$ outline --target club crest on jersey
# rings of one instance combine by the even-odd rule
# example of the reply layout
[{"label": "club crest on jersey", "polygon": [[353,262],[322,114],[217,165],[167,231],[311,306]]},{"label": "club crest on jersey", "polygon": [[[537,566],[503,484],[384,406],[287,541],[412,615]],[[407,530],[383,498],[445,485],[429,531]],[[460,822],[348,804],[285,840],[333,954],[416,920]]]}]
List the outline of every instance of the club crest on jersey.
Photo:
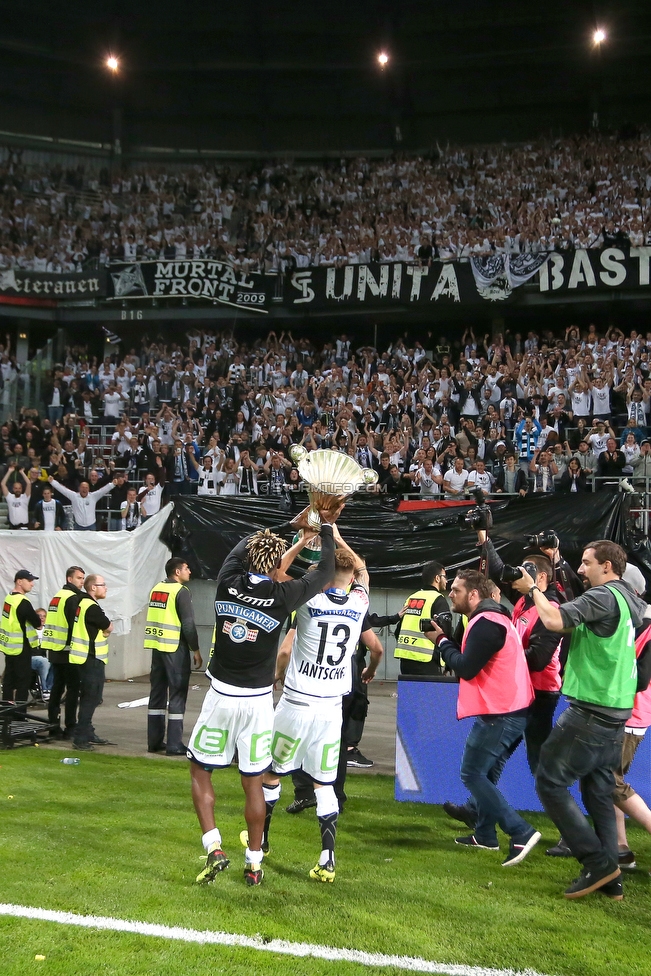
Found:
[{"label": "club crest on jersey", "polygon": [[239,619],[234,622],[229,621],[225,621],[222,629],[223,633],[227,634],[234,643],[241,643],[248,641],[253,642],[257,640],[259,631],[247,627],[245,621]]}]

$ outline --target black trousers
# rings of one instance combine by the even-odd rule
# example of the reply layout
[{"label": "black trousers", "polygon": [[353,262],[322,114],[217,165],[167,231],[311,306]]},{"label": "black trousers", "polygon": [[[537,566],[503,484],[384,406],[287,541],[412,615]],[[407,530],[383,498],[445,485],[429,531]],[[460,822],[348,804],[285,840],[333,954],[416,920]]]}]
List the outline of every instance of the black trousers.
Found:
[{"label": "black trousers", "polygon": [[32,652],[30,647],[24,648],[19,655],[5,655],[5,669],[3,679],[3,687],[2,696],[4,700],[20,703],[27,703],[31,681],[31,658]]},{"label": "black trousers", "polygon": [[79,680],[80,684],[78,721],[74,729],[73,738],[75,744],[84,744],[90,741],[95,732],[92,722],[95,709],[102,700],[105,675],[105,665],[95,657],[90,657],[81,665],[71,665],[78,668],[80,675]]},{"label": "black trousers", "polygon": [[530,706],[524,736],[528,763],[534,777],[539,763],[541,748],[553,730],[554,715],[561,693],[536,691],[534,700]]},{"label": "black trousers", "polygon": [[165,719],[167,713],[167,752],[180,751],[183,747],[183,721],[186,705],[191,669],[191,662],[189,650],[183,641],[174,652],[170,653],[153,650],[150,677],[151,688],[148,709],[148,750],[157,751],[162,748],[165,736]]},{"label": "black trousers", "polygon": [[[600,716],[576,705],[571,705],[560,717],[541,750],[536,776],[536,786],[545,810],[557,827],[576,858],[586,870],[599,871],[616,870],[618,862],[617,829],[612,795],[615,785],[613,770],[620,765],[625,723],[610,723]],[[586,819],[568,789],[578,779],[583,800],[593,825]]]},{"label": "black trousers", "polygon": [[65,705],[65,730],[72,730],[77,722],[77,710],[79,699],[80,673],[80,666],[67,663],[51,663],[53,674],[53,684],[48,705],[48,719],[50,723],[60,724],[60,710],[61,700],[65,691],[66,698]]}]

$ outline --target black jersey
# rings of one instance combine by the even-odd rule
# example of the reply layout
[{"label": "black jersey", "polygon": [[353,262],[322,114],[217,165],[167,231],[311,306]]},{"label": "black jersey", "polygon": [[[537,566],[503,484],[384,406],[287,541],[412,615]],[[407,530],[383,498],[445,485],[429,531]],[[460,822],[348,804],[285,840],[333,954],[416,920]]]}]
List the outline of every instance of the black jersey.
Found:
[{"label": "black jersey", "polygon": [[296,580],[277,583],[267,576],[246,571],[248,537],[232,550],[222,566],[218,577],[215,602],[216,628],[215,646],[207,670],[218,681],[241,688],[258,688],[272,686],[274,679],[277,651],[282,625],[290,613],[320,592],[334,578],[334,540],[331,526],[325,524],[321,530],[322,549],[321,558],[315,570]]}]

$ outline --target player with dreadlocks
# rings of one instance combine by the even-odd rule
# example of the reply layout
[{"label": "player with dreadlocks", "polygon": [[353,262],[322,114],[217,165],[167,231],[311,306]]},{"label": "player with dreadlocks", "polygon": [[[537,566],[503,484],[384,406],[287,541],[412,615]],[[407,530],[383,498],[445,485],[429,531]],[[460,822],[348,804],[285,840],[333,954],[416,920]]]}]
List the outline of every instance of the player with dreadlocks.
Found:
[{"label": "player with dreadlocks", "polygon": [[215,796],[211,778],[213,770],[229,766],[237,748],[239,769],[245,797],[244,814],[248,829],[249,844],[246,849],[244,875],[247,885],[258,885],[262,880],[262,836],[267,811],[262,784],[263,773],[272,765],[270,752],[273,718],[273,686],[279,638],[282,626],[289,614],[312,598],[331,582],[335,573],[333,530],[329,522],[336,520],[340,510],[334,513],[321,512],[322,555],[315,570],[296,580],[287,578],[285,571],[303,546],[316,533],[305,530],[302,539],[287,552],[283,538],[267,529],[254,533],[235,547],[223,563],[217,580],[215,641],[207,672],[211,684],[188,744],[188,757],[191,761],[192,797],[202,832],[202,842],[207,855],[205,867],[196,878],[198,883],[209,883],[229,864],[215,820]]}]

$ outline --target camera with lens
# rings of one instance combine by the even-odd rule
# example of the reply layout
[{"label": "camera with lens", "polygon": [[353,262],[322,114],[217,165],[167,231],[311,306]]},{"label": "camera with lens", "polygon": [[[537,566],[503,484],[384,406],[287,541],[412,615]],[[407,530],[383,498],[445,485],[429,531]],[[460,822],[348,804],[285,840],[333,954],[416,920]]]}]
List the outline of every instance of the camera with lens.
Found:
[{"label": "camera with lens", "polygon": [[546,531],[533,535],[525,535],[525,538],[529,546],[541,548],[550,548],[554,549],[560,547],[560,541],[554,530],[544,530]]},{"label": "camera with lens", "polygon": [[535,580],[538,574],[538,569],[534,563],[526,560],[521,567],[510,566],[505,564],[502,569],[500,577],[500,582],[511,583],[522,578],[523,574],[523,568],[531,578]]},{"label": "camera with lens", "polygon": [[447,637],[451,637],[452,631],[452,622],[453,618],[451,612],[442,612],[430,618],[421,618],[419,621],[419,628],[422,633],[432,630],[432,623],[436,624],[445,634]]},{"label": "camera with lens", "polygon": [[472,492],[476,502],[476,507],[471,508],[464,514],[459,517],[459,521],[474,530],[487,530],[491,528],[493,524],[493,517],[490,508],[486,502],[486,497],[484,493],[480,488]]}]

